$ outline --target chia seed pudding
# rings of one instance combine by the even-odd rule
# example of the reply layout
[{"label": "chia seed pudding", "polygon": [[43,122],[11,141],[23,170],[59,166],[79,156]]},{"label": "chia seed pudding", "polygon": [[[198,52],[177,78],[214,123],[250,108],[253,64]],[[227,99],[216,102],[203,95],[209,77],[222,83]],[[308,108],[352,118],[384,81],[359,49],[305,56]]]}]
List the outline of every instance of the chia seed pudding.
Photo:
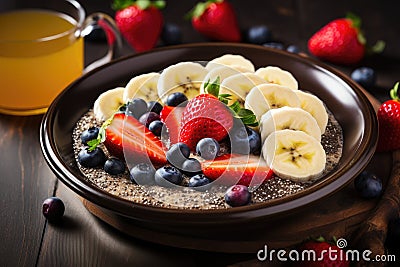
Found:
[{"label": "chia seed pudding", "polygon": [[[76,158],[79,152],[84,146],[79,138],[83,131],[93,126],[101,127],[94,117],[93,110],[89,110],[76,124],[73,133],[73,148],[76,160],[80,170],[84,175],[86,180],[96,186],[100,189],[117,197],[136,203],[157,207],[177,209],[199,209],[203,210],[216,209],[223,209],[230,208],[224,200],[224,195],[228,187],[221,185],[213,185],[209,190],[203,191],[197,191],[184,185],[188,183],[189,178],[185,176],[182,185],[179,189],[162,187],[157,185],[138,185],[131,181],[128,169],[121,175],[111,175],[107,173],[101,168],[86,168],[81,166]],[[313,185],[318,179],[308,182],[295,182],[290,180],[278,178],[275,174],[272,179],[266,181],[258,187],[248,188],[252,196],[251,203],[260,203],[286,197],[290,195],[298,193]],[[332,113],[328,111],[329,118],[325,132],[321,138],[321,142],[326,154],[326,167],[320,179],[330,172],[335,169],[342,155],[343,141],[342,129]],[[110,156],[105,147],[101,144],[100,146],[108,156]]]}]

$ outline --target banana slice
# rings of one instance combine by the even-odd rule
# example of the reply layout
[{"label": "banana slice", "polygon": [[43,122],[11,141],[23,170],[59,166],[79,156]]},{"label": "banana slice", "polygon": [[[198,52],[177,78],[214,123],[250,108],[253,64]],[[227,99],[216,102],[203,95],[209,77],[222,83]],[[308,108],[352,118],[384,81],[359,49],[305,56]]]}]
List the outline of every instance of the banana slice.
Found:
[{"label": "banana slice", "polygon": [[272,83],[285,86],[293,90],[297,90],[298,88],[298,83],[297,81],[291,73],[278,67],[274,66],[266,66],[268,67],[263,67],[256,70],[255,74],[259,76],[265,80],[270,83]]},{"label": "banana slice", "polygon": [[274,172],[275,174],[284,179],[288,179],[298,182],[305,182],[316,178],[321,175],[325,168],[326,160],[326,154],[321,144],[313,137],[301,131],[287,130],[282,130],[271,133],[266,139],[262,149],[263,156],[267,163]]},{"label": "banana slice", "polygon": [[318,97],[310,93],[304,92],[305,91],[296,90],[295,92],[296,94],[300,100],[300,104],[301,108],[305,110],[311,114],[316,120],[320,128],[322,134],[325,132],[328,121],[328,114],[324,104]]},{"label": "banana slice", "polygon": [[210,71],[215,68],[222,66],[220,65],[232,66],[239,69],[241,71],[254,72],[255,68],[252,62],[246,58],[241,55],[225,54],[212,60],[208,62],[205,68],[209,71]]},{"label": "banana slice", "polygon": [[159,78],[157,87],[158,95],[162,102],[166,103],[166,99],[168,95],[174,92],[182,92],[190,99],[198,95],[200,91],[200,86],[208,72],[206,68],[199,63],[191,62],[182,62],[170,66],[163,70]]},{"label": "banana slice", "polygon": [[246,97],[245,102],[245,108],[252,110],[256,116],[259,121],[261,116],[271,109],[278,108],[285,106],[294,107],[300,107],[300,101],[295,92],[295,91],[288,88],[284,86],[275,84],[261,84],[251,89]]},{"label": "banana slice", "polygon": [[124,100],[123,99],[123,95],[125,88],[123,87],[118,87],[114,89],[111,89],[101,94],[95,101],[93,109],[95,117],[98,122],[102,122],[110,118],[119,109],[121,105],[125,104]]},{"label": "banana slice", "polygon": [[233,104],[237,99],[243,105],[246,97],[252,88],[258,85],[266,83],[266,81],[261,78],[253,73],[248,72],[246,73],[239,73],[224,79],[221,83],[220,90],[220,94],[232,94],[231,99],[228,103],[228,105]]},{"label": "banana slice", "polygon": [[134,98],[141,98],[146,101],[157,101],[158,97],[157,86],[160,74],[155,72],[151,72],[133,77],[128,83],[125,87],[125,90],[123,95],[123,99],[125,103],[126,103]]},{"label": "banana slice", "polygon": [[236,66],[231,66],[221,65],[221,66],[210,70],[205,77],[203,82],[201,85],[200,89],[200,93],[204,93],[204,86],[207,81],[211,82],[215,81],[218,76],[221,82],[227,78],[234,75],[239,74],[243,72],[242,70],[235,67]]},{"label": "banana slice", "polygon": [[317,122],[311,114],[304,110],[300,108],[286,107],[282,107],[277,109],[271,109],[261,117],[260,122],[260,127],[261,137],[262,143],[272,132],[286,129],[302,131],[312,136],[319,142],[321,141],[321,131],[317,123]]}]

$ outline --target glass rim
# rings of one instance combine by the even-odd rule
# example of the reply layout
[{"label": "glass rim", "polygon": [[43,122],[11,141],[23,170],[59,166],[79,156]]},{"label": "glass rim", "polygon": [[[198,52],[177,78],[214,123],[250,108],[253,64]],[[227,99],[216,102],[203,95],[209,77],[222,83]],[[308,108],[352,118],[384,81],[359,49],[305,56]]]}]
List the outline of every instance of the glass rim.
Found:
[{"label": "glass rim", "polygon": [[[74,0],[65,0],[65,2],[67,2],[74,6],[78,12],[78,21],[74,19],[76,23],[73,28],[63,32],[35,39],[11,40],[13,39],[5,40],[0,40],[0,44],[13,43],[17,44],[18,43],[37,43],[50,41],[59,39],[60,38],[73,34],[74,34],[76,38],[80,36],[80,32],[86,16],[85,11],[82,6],[78,1]],[[37,9],[33,8],[25,9],[25,10],[40,10],[40,8]],[[50,8],[49,11],[53,11]],[[64,13],[62,14],[66,15],[68,14]],[[68,17],[72,17],[69,14]],[[11,11],[14,12],[19,12],[17,11]],[[24,9],[21,9],[21,11],[24,10]]]}]

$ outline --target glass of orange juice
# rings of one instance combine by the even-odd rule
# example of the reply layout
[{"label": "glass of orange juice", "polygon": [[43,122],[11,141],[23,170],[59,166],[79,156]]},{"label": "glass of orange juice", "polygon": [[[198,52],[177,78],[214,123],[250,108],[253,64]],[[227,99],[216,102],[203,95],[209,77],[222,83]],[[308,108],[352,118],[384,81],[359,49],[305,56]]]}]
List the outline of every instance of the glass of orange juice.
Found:
[{"label": "glass of orange juice", "polygon": [[87,17],[81,5],[75,0],[42,1],[40,6],[13,10],[0,13],[0,113],[16,115],[31,115],[44,113],[55,98],[67,85],[80,76],[84,70],[84,46],[83,37],[96,27],[103,27],[106,31],[108,39],[109,51],[105,57],[97,61],[103,63],[112,58],[112,53],[120,41],[120,37],[114,22],[108,15],[101,13],[94,13]]}]

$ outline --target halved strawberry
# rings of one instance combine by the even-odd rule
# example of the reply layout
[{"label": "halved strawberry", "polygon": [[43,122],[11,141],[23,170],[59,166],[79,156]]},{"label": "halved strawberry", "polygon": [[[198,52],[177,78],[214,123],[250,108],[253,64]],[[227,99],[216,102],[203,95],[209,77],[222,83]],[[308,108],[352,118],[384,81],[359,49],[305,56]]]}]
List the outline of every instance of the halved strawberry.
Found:
[{"label": "halved strawberry", "polygon": [[273,172],[262,158],[257,156],[249,155],[229,154],[225,154],[213,160],[202,162],[202,170],[205,176],[213,180],[218,179],[219,183],[228,185],[239,184],[249,186],[256,186],[273,177]]},{"label": "halved strawberry", "polygon": [[181,107],[179,106],[175,107],[171,106],[164,106],[160,114],[161,121],[164,123],[168,130],[169,136],[170,141],[171,145],[177,143],[178,141],[180,128],[181,126],[181,120],[183,112],[185,109],[185,107]]},{"label": "halved strawberry", "polygon": [[106,136],[104,142],[103,142],[110,154],[123,159],[124,157],[128,164],[129,163],[151,162],[156,165],[163,165],[167,163],[165,152],[161,141],[149,130],[136,119],[131,116],[127,116],[122,113],[118,114],[115,114],[111,122],[107,127],[105,131]]}]

